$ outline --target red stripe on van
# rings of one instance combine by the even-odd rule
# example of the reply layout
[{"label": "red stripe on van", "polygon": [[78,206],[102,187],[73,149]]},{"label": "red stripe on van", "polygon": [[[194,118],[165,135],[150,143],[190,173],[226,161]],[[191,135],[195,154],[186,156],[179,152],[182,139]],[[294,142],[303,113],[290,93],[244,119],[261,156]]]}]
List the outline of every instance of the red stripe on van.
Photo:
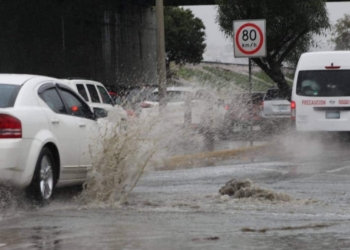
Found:
[{"label": "red stripe on van", "polygon": [[335,66],[331,65],[333,66],[325,66],[326,69],[340,69],[341,66]]}]

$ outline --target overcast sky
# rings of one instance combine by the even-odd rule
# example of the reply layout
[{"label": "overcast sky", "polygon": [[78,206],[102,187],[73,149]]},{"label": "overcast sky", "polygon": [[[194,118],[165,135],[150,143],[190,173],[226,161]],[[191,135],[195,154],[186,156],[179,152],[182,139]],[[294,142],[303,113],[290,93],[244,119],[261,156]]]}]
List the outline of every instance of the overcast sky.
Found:
[{"label": "overcast sky", "polygon": [[[185,7],[192,10],[195,16],[196,16],[203,20],[204,24],[206,27],[207,50],[204,56],[204,60],[218,60],[222,62],[234,62],[241,63],[246,61],[243,59],[233,59],[233,56],[227,57],[227,51],[223,51],[225,47],[232,46],[232,42],[224,37],[223,33],[220,32],[218,24],[216,24],[215,19],[217,11],[215,6],[189,6]],[[332,24],[334,24],[338,19],[342,18],[345,13],[350,14],[350,2],[334,2],[330,3],[327,3],[327,8],[329,13],[329,17]],[[319,50],[330,50],[331,48],[328,42],[329,36],[326,38],[319,38],[321,47]],[[220,46],[222,48],[220,51]],[[231,52],[232,54],[233,48]]]}]

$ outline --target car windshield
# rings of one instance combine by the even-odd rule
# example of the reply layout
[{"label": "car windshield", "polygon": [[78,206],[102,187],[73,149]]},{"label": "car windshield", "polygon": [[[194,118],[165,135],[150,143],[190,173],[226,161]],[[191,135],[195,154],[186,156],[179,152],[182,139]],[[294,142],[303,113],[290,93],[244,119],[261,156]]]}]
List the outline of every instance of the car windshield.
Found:
[{"label": "car windshield", "polygon": [[264,99],[265,101],[274,100],[282,100],[286,99],[282,92],[278,89],[271,89],[267,91]]},{"label": "car windshield", "polygon": [[14,103],[18,93],[20,86],[16,85],[4,84],[0,84],[0,108],[4,108],[13,107]]},{"label": "car windshield", "polygon": [[302,96],[313,96],[328,97],[335,96],[350,96],[350,70],[314,70],[310,71],[300,71],[298,77],[296,93]]}]

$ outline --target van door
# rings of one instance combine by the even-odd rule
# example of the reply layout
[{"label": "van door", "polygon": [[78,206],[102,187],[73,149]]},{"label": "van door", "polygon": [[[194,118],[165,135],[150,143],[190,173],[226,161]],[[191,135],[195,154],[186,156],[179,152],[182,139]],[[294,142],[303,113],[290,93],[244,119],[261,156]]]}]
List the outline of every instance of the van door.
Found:
[{"label": "van door", "polygon": [[298,130],[317,131],[350,131],[350,86],[349,82],[350,76],[350,70],[341,70],[335,69],[329,70],[315,70],[299,71],[297,82],[295,99],[296,105],[296,122]]}]

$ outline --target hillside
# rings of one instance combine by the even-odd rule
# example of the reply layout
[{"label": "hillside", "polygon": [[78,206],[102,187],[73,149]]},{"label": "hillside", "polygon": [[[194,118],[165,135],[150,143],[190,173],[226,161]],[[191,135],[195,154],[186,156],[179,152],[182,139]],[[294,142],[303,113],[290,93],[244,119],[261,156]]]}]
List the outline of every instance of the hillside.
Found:
[{"label": "hillside", "polygon": [[[249,85],[248,66],[244,65],[233,65],[210,63],[203,63],[196,65],[187,65],[180,67],[173,67],[173,71],[177,77],[191,83],[212,88],[216,90],[224,95],[239,92],[244,92],[249,90]],[[252,92],[263,92],[272,87],[277,85],[262,71],[257,67],[252,67]],[[292,79],[287,78],[288,83],[292,86]],[[291,76],[291,72],[286,72],[287,76]]]}]

